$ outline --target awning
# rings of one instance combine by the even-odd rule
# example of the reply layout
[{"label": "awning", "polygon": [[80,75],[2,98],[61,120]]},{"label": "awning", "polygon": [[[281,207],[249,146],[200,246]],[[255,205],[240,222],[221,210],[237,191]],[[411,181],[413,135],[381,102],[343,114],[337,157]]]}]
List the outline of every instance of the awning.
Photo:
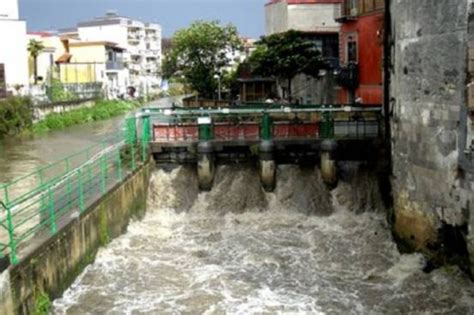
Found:
[{"label": "awning", "polygon": [[56,63],[66,63],[70,62],[71,58],[72,58],[72,54],[68,53],[65,53],[59,57],[56,61]]}]

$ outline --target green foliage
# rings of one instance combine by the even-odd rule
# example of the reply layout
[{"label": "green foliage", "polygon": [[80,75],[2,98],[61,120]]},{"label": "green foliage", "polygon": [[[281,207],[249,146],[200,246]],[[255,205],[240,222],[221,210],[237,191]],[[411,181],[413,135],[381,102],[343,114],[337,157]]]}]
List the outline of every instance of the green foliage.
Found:
[{"label": "green foliage", "polygon": [[316,47],[314,43],[306,38],[304,33],[297,31],[291,30],[284,33],[276,34],[264,37],[257,43],[257,48],[249,59],[249,63],[254,74],[266,76],[273,76],[278,78],[287,80],[289,93],[291,96],[291,83],[295,76],[299,74],[304,74],[317,77],[321,69],[325,68],[325,63],[320,51]]},{"label": "green foliage", "polygon": [[189,28],[178,31],[174,36],[172,40],[172,49],[165,57],[162,68],[164,78],[169,78],[173,76],[183,77],[188,84],[203,97],[208,98],[212,98],[217,88],[217,80],[214,76],[219,73],[221,69],[229,64],[231,60],[228,56],[241,48],[241,42],[238,35],[237,30],[233,25],[221,26],[218,21],[196,21]]},{"label": "green foliage", "polygon": [[140,106],[140,103],[124,101],[112,101],[102,100],[97,102],[95,106],[88,108],[82,108],[62,113],[54,113],[49,115],[43,120],[33,126],[33,131],[36,133],[42,133],[51,130],[56,130],[83,123],[108,119],[115,116],[120,115]]},{"label": "green foliage", "polygon": [[185,85],[180,83],[170,83],[168,91],[164,91],[160,92],[160,97],[177,97],[192,93],[191,89]]},{"label": "green foliage", "polygon": [[45,47],[42,42],[38,41],[34,39],[31,39],[28,44],[27,49],[34,61],[34,83],[37,84],[38,77],[37,74],[37,68],[38,70],[37,63],[37,59],[40,54],[45,48]]},{"label": "green foliage", "polygon": [[37,315],[44,315],[48,314],[50,309],[52,305],[51,301],[49,297],[45,292],[41,291],[40,292],[36,292],[35,297],[35,307],[34,314]]},{"label": "green foliage", "polygon": [[45,49],[45,47],[41,41],[38,41],[34,39],[31,39],[28,44],[27,49],[30,54],[31,57],[35,58],[39,56],[41,52]]},{"label": "green foliage", "polygon": [[49,88],[49,93],[50,101],[53,102],[70,101],[78,98],[75,94],[70,92],[65,89],[63,85],[59,80],[55,79],[51,81],[51,85]]},{"label": "green foliage", "polygon": [[33,112],[31,99],[27,98],[19,97],[12,97],[5,100],[0,100],[0,138],[18,133],[23,129],[28,128],[32,125],[33,117]]},{"label": "green foliage", "polygon": [[240,90],[240,86],[237,80],[239,76],[239,69],[228,71],[223,72],[222,79],[223,90],[229,90],[232,98],[239,94]]}]

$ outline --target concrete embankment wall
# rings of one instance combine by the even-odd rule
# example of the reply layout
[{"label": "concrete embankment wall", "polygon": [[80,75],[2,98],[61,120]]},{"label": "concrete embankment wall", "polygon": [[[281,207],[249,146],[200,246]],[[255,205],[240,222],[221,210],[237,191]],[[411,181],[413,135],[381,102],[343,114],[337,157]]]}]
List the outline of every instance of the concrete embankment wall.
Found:
[{"label": "concrete embankment wall", "polygon": [[467,49],[468,1],[464,0],[434,1],[430,0],[392,0],[392,10],[394,46],[391,92],[394,101],[393,106],[392,131],[393,135],[393,173],[395,233],[409,248],[422,251],[433,257],[442,256],[441,260],[453,255],[462,255],[467,246],[464,242],[468,237],[467,223],[470,217],[474,215],[472,207],[466,200],[462,182],[466,180],[460,165],[461,158],[465,153],[465,145],[462,140],[465,136],[467,120],[466,115]]},{"label": "concrete embankment wall", "polygon": [[91,107],[95,105],[95,100],[91,99],[84,99],[86,100],[69,101],[46,104],[36,105],[34,108],[34,118],[35,122],[41,121],[48,115],[54,113],[61,113],[69,111],[86,107]]},{"label": "concrete embankment wall", "polygon": [[93,262],[98,249],[108,243],[111,239],[124,233],[131,218],[142,216],[145,212],[147,193],[151,171],[152,163],[148,163],[111,190],[108,194],[89,208],[76,220],[72,222],[34,252],[17,265],[8,269],[9,274],[3,274],[0,279],[0,314],[33,314],[38,310],[39,306],[61,296],[88,264]]}]

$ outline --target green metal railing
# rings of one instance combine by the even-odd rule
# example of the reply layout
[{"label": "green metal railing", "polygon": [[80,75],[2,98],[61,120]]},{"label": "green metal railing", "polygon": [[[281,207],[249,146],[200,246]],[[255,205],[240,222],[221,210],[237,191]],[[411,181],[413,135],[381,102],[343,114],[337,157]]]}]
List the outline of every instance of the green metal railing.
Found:
[{"label": "green metal railing", "polygon": [[[92,204],[103,196],[113,187],[124,180],[126,175],[136,170],[140,161],[144,162],[148,159],[150,135],[149,117],[131,117],[126,119],[124,134],[104,140],[68,157],[40,168],[31,174],[26,175],[0,186],[0,258],[8,254],[12,264],[17,264],[23,256],[53,235],[83,212]],[[141,133],[137,128],[141,123]],[[141,146],[141,155],[139,150]]]},{"label": "green metal railing", "polygon": [[[199,140],[212,140],[213,132],[213,124],[221,122],[248,123],[256,123],[260,125],[260,138],[269,141],[272,137],[272,131],[275,124],[281,121],[295,121],[295,123],[306,121],[318,123],[320,131],[319,135],[321,139],[348,138],[372,138],[380,136],[381,132],[382,112],[382,107],[377,105],[367,106],[360,106],[339,104],[319,105],[252,104],[250,105],[227,108],[182,108],[178,107],[168,108],[147,108],[142,110],[151,118],[154,124],[164,124],[178,126],[184,124],[199,124]],[[209,118],[213,122],[208,124],[198,122],[204,118]]]}]

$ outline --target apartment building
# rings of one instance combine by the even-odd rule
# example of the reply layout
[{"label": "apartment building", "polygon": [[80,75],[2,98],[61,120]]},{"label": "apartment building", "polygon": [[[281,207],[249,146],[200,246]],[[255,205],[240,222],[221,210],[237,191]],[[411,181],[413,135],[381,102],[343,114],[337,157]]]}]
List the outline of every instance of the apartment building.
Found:
[{"label": "apartment building", "polygon": [[58,70],[60,81],[67,84],[101,84],[104,93],[107,98],[114,99],[125,95],[130,82],[129,70],[124,67],[123,58],[124,49],[114,43],[105,41],[81,41],[79,42],[70,42],[68,45],[68,53],[65,55],[67,60],[62,61],[58,61]]},{"label": "apartment building", "polygon": [[123,60],[125,67],[130,73],[130,86],[135,88],[139,94],[144,94],[151,93],[158,90],[161,83],[159,71],[161,66],[161,40],[162,34],[160,25],[151,23],[147,23],[121,16],[114,12],[108,12],[105,16],[96,18],[88,21],[80,22],[75,29],[68,29],[60,30],[60,35],[78,39],[84,42],[88,42],[105,41],[115,43],[119,47],[124,49]]},{"label": "apartment building", "polygon": [[[383,51],[384,29],[384,0],[344,0],[338,20],[341,24],[340,39],[340,62],[342,66],[342,71],[346,71],[348,80],[342,82],[343,87],[338,96],[339,103],[350,103],[356,100],[360,103],[365,104],[381,104],[383,101]],[[350,74],[348,70],[351,66],[358,73],[354,74]]]},{"label": "apartment building", "polygon": [[0,3],[0,40],[2,48],[0,50],[0,79],[0,94],[5,95],[7,90],[14,93],[25,93],[28,89],[28,62],[27,49],[26,22],[19,20],[18,0],[2,0]]},{"label": "apartment building", "polygon": [[[314,42],[324,58],[334,67],[338,67],[339,55],[339,35],[341,26],[335,19],[340,16],[341,4],[342,0],[270,0],[265,6],[266,35],[270,35],[285,32],[289,30],[295,30],[304,32],[308,39]],[[293,82],[291,99],[305,104],[330,103],[335,101],[337,93],[337,88],[331,71],[327,71],[319,77],[315,78],[304,75],[298,75]],[[288,97],[286,92],[285,83],[281,82],[280,87],[280,94],[284,97]]]}]

